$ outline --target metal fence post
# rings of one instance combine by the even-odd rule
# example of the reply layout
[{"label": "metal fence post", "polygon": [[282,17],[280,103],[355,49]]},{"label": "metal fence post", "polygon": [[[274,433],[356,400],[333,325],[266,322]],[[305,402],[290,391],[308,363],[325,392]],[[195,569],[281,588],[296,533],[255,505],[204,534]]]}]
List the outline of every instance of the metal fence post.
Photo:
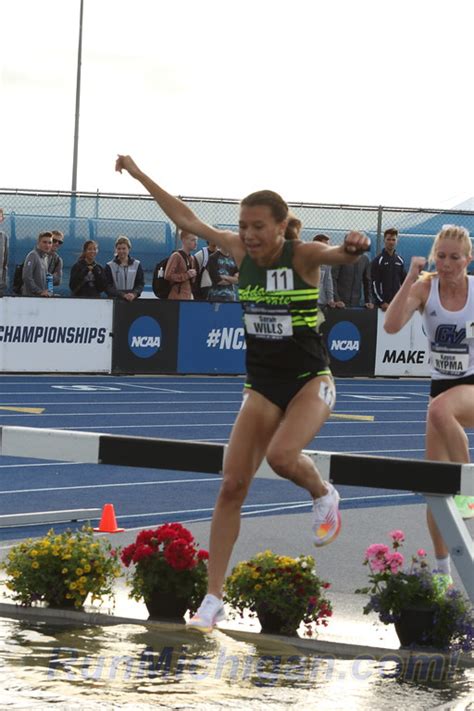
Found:
[{"label": "metal fence post", "polygon": [[379,205],[377,213],[377,233],[376,252],[377,255],[382,249],[382,229],[383,211],[383,207]]}]

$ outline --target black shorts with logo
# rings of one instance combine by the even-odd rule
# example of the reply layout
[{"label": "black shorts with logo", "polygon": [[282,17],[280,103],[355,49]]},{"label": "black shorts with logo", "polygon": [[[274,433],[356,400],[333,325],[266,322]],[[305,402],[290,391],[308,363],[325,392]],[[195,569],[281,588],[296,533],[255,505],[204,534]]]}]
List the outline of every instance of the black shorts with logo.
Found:
[{"label": "black shorts with logo", "polygon": [[430,396],[433,398],[442,393],[456,386],[461,385],[474,385],[474,374],[460,378],[442,379],[431,379]]},{"label": "black shorts with logo", "polygon": [[317,372],[306,373],[292,381],[265,381],[255,378],[247,377],[244,388],[257,392],[263,396],[282,410],[285,411],[288,405],[300,390],[311,380],[322,375],[328,375],[332,380],[332,375],[328,367],[326,367]]}]

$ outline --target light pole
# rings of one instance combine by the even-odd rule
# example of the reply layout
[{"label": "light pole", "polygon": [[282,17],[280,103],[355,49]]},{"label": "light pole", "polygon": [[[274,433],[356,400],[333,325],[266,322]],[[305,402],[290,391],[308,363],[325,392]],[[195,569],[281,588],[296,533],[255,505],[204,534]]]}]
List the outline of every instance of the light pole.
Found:
[{"label": "light pole", "polygon": [[75,217],[76,211],[76,203],[77,173],[78,155],[79,133],[80,99],[81,89],[81,76],[82,54],[82,36],[83,14],[83,0],[80,0],[79,35],[78,45],[77,64],[76,90],[75,113],[73,155],[72,178],[71,191],[73,194],[71,197],[71,209],[70,211],[71,217]]}]

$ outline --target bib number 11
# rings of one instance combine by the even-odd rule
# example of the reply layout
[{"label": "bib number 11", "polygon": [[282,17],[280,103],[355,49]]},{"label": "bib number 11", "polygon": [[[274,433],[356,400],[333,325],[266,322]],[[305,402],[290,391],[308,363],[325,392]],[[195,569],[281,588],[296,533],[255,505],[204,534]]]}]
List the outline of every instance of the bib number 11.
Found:
[{"label": "bib number 11", "polygon": [[293,290],[294,286],[293,275],[293,269],[284,267],[286,268],[267,270],[266,275],[266,292],[277,291],[288,291]]}]

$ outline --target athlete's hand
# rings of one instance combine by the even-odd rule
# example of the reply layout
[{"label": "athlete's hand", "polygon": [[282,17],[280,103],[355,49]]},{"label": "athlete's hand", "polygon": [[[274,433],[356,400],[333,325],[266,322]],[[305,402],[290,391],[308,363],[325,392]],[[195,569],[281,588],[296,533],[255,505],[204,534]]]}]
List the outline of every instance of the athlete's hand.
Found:
[{"label": "athlete's hand", "polygon": [[356,231],[352,231],[345,235],[343,248],[346,253],[354,255],[360,255],[370,249],[370,240],[364,233]]},{"label": "athlete's hand", "polygon": [[423,270],[427,262],[426,257],[412,256],[409,271],[410,276],[416,279],[418,278],[420,274]]},{"label": "athlete's hand", "polygon": [[121,155],[119,154],[116,161],[115,168],[116,171],[121,173],[125,169],[131,176],[136,178],[140,173],[140,169],[129,155]]}]

